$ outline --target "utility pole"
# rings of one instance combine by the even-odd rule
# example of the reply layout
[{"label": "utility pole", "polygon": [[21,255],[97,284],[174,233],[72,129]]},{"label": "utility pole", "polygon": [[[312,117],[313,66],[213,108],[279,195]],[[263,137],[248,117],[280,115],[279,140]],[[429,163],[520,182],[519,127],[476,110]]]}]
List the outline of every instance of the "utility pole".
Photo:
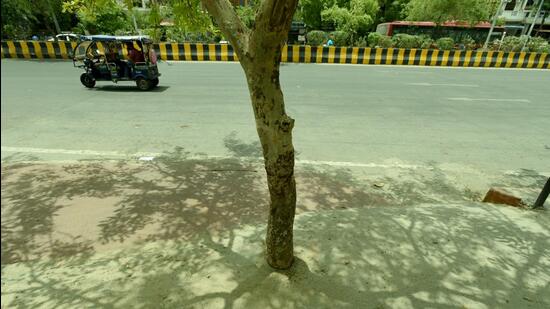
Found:
[{"label": "utility pole", "polygon": [[501,14],[505,7],[507,3],[511,1],[512,0],[501,0],[501,2],[493,18],[491,27],[488,34],[487,38],[484,44],[483,49],[487,49],[492,35],[497,22],[498,18]]}]

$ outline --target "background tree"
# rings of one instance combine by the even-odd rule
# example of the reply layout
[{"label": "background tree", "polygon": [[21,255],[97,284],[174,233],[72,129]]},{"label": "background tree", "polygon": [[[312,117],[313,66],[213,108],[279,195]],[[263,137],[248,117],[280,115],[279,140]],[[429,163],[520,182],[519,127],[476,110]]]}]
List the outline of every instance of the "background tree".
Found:
[{"label": "background tree", "polygon": [[[300,0],[299,4],[300,8],[301,16],[304,22],[308,27],[309,29],[313,29],[318,30],[323,28],[323,24],[321,16],[321,12],[325,9],[333,6],[337,1],[335,0]],[[349,2],[349,0],[342,0],[338,2],[342,6]]]},{"label": "background tree", "polygon": [[32,34],[42,35],[42,32],[53,35],[58,33],[62,30],[70,30],[73,24],[73,20],[71,14],[66,14],[62,13],[62,0],[37,0],[33,1],[21,0],[2,0],[1,4],[2,38],[28,39]]},{"label": "background tree", "polygon": [[132,23],[124,9],[116,0],[68,0],[63,3],[63,11],[77,14],[79,21],[79,26],[83,32],[87,32],[91,34],[114,34],[118,31],[124,32],[129,31],[133,28]]},{"label": "background tree", "polygon": [[473,24],[482,21],[489,21],[494,13],[495,8],[493,0],[411,0],[405,10],[408,20],[417,21],[433,21],[437,23],[442,23],[448,21],[461,21],[468,22]]},{"label": "background tree", "polygon": [[401,20],[405,18],[405,13],[404,11],[410,1],[411,0],[378,0],[379,6],[380,8],[377,15],[377,24],[381,23]]},{"label": "background tree", "polygon": [[36,21],[36,19],[32,12],[32,7],[29,1],[21,0],[5,0],[1,2],[2,35],[2,38],[15,38],[17,39],[30,37],[31,33],[31,29],[30,25]]},{"label": "background tree", "polygon": [[354,41],[359,36],[364,36],[369,32],[370,28],[374,23],[374,19],[379,9],[377,0],[351,0],[348,5],[341,7],[336,4],[329,8],[323,10],[321,13],[322,20],[331,22],[335,25],[336,30],[345,32],[351,36],[351,40]]},{"label": "background tree", "polygon": [[270,206],[266,240],[266,256],[268,264],[277,269],[285,269],[291,267],[293,260],[293,226],[296,204],[296,188],[294,174],[294,150],[292,142],[292,131],[295,121],[286,114],[283,95],[279,79],[279,73],[282,47],[286,41],[298,0],[264,0],[259,3],[256,11],[254,25],[249,28],[239,17],[229,0],[202,0],[202,2],[234,49],[238,56],[246,77],[255,118],[257,132],[262,146],[270,196]]}]

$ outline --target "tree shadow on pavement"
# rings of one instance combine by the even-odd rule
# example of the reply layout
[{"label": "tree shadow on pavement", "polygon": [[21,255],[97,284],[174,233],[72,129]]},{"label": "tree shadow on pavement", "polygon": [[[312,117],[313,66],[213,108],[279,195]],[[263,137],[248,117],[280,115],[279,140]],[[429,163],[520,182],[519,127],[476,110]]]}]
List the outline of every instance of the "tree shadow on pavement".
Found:
[{"label": "tree shadow on pavement", "polygon": [[261,165],[234,159],[220,160],[189,159],[190,154],[179,148],[150,162],[88,162],[56,166],[21,164],[2,167],[2,297],[10,307],[21,308],[316,308],[495,308],[549,307],[550,233],[547,214],[527,212],[516,214],[518,210],[474,203],[464,196],[464,189],[448,181],[442,171],[421,175],[411,173],[394,186],[388,178],[384,190],[373,188],[372,183],[347,169],[310,167],[299,168],[296,173],[299,192],[295,239],[297,261],[289,271],[274,271],[265,264],[262,252],[268,201],[265,173]]}]

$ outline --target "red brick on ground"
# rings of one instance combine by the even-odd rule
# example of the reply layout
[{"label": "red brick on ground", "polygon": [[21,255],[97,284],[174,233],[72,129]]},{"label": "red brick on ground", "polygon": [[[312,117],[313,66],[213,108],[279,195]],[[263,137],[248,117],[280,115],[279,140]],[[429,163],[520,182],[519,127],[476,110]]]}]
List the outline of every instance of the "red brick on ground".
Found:
[{"label": "red brick on ground", "polygon": [[516,207],[521,207],[524,205],[521,199],[500,188],[491,188],[487,193],[482,202],[498,204],[504,204]]}]

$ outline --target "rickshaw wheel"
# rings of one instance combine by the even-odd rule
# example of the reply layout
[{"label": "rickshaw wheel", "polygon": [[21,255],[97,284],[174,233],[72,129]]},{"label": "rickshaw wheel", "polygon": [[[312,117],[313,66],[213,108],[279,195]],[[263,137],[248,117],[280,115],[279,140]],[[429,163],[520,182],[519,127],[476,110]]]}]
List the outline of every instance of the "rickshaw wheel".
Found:
[{"label": "rickshaw wheel", "polygon": [[141,90],[145,91],[150,89],[151,88],[151,84],[150,81],[145,79],[141,77],[139,77],[136,81],[136,86]]},{"label": "rickshaw wheel", "polygon": [[151,86],[154,87],[158,86],[159,82],[159,79],[157,78],[153,79],[151,81]]},{"label": "rickshaw wheel", "polygon": [[92,88],[94,87],[96,82],[91,75],[87,73],[83,73],[80,77],[80,80],[83,85],[88,88]]}]

